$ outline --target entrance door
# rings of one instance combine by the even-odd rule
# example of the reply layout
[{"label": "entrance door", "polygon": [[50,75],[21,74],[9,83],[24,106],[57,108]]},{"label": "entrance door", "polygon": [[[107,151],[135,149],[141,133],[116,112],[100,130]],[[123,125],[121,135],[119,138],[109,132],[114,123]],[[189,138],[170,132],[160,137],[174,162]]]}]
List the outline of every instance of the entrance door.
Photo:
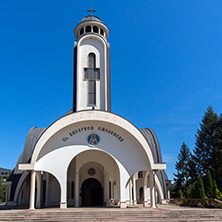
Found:
[{"label": "entrance door", "polygon": [[81,187],[82,193],[82,206],[102,206],[103,204],[103,190],[101,185],[99,181],[98,180],[93,178],[88,178],[90,179],[87,179],[83,182]]}]

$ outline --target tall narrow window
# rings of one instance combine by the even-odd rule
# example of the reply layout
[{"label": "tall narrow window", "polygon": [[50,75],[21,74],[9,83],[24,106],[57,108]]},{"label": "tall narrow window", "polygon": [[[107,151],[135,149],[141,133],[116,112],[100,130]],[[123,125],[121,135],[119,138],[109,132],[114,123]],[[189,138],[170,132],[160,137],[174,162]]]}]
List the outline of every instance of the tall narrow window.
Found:
[{"label": "tall narrow window", "polygon": [[96,68],[96,57],[94,53],[90,53],[88,56],[88,60],[89,66],[88,68],[84,68],[85,72],[85,80],[88,80],[88,105],[96,105],[96,80],[100,80],[100,69],[98,68]]}]

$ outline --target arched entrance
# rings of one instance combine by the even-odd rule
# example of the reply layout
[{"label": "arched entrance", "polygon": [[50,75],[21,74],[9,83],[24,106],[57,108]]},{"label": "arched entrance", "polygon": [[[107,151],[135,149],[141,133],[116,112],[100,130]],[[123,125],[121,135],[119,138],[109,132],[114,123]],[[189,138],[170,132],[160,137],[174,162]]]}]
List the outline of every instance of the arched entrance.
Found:
[{"label": "arched entrance", "polygon": [[82,206],[102,206],[103,204],[103,189],[100,182],[96,179],[92,178],[88,178],[90,179],[87,179],[83,182],[81,187],[82,195]]}]

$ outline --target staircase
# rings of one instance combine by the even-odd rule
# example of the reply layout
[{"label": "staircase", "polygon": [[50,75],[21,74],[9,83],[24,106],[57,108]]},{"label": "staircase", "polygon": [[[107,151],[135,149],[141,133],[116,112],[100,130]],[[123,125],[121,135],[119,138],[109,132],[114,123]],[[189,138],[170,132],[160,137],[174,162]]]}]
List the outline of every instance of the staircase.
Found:
[{"label": "staircase", "polygon": [[39,221],[37,222],[45,221],[49,221],[53,222],[58,221],[83,221],[87,222],[92,221],[110,221],[114,222],[119,221],[125,221],[129,222],[133,221],[138,222],[144,221],[155,222],[159,221],[164,222],[186,222],[184,221],[193,222],[210,222],[208,221],[221,222],[222,220],[222,210],[218,209],[208,209],[190,208],[186,208],[173,206],[162,207],[160,208],[154,209],[137,207],[124,209],[116,208],[79,208],[57,209],[53,208],[33,210],[0,210],[0,221],[14,221],[18,222],[23,221]]}]

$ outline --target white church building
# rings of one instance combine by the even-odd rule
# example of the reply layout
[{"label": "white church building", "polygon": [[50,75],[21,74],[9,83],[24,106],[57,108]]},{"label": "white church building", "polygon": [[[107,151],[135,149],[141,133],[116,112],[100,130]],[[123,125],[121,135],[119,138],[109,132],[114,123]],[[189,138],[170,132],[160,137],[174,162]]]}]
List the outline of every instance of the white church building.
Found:
[{"label": "white church building", "polygon": [[75,28],[74,32],[76,39],[74,46],[74,78],[73,109],[46,128],[31,128],[28,133],[23,150],[11,175],[5,183],[7,187],[7,206],[26,206],[31,209],[47,207],[58,207],[62,208],[88,206],[108,206],[115,205],[125,208],[130,205],[143,204],[144,206],[155,207],[157,202],[165,204],[169,198],[168,187],[169,182],[165,172],[166,164],[162,162],[161,152],[157,138],[153,130],[149,128],[139,129],[128,120],[117,114],[111,112],[110,69],[110,47],[108,42],[109,30],[105,24],[97,16],[86,16]]}]

